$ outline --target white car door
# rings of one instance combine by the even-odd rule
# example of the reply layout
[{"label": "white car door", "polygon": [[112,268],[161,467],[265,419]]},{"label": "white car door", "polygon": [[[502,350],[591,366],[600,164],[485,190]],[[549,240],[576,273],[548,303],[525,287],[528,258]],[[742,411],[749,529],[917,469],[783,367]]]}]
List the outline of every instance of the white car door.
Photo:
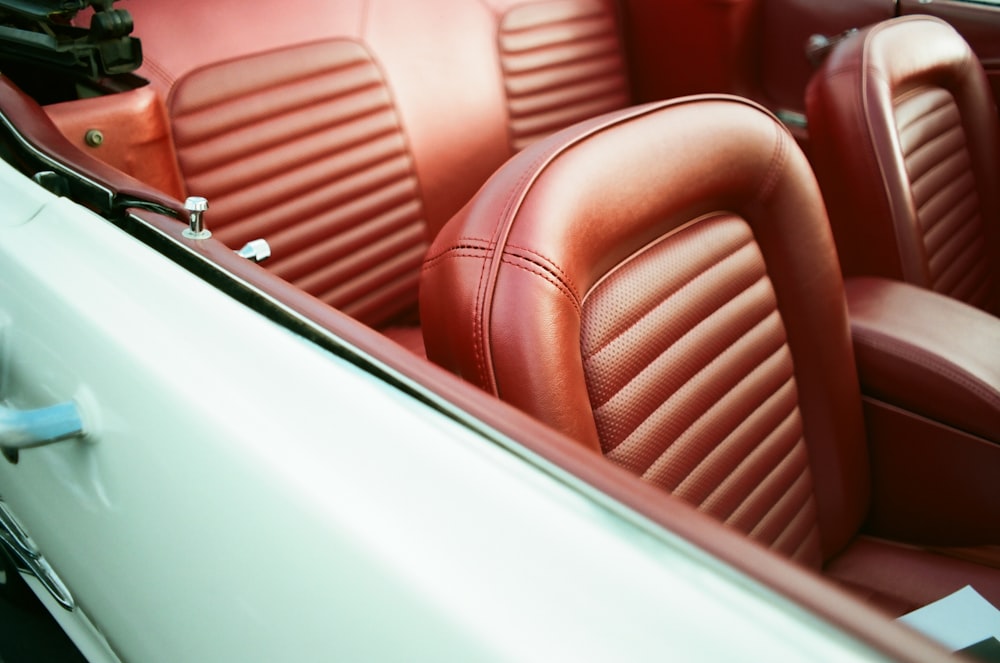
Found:
[{"label": "white car door", "polygon": [[660,658],[734,660],[751,650],[772,659],[866,659],[878,656],[842,633],[575,480],[518,450],[516,442],[485,433],[385,382],[356,363],[328,352],[234,300],[99,216],[38,186],[29,178],[0,161],[0,398],[8,413],[69,402],[79,409],[84,435],[18,451],[0,431],[0,497],[9,510],[6,537],[21,532],[53,594],[36,578],[32,585],[90,660],[178,661],[369,660],[638,660]]}]

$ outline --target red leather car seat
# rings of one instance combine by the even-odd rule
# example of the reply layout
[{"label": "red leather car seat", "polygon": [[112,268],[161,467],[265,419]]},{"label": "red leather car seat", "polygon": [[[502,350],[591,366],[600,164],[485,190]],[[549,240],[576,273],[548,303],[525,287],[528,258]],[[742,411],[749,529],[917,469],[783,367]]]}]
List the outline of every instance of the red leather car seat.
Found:
[{"label": "red leather car seat", "polygon": [[[206,220],[216,238],[235,250],[250,240],[265,238],[273,250],[265,268],[327,303],[421,352],[416,310],[418,271],[429,240],[508,156],[525,145],[570,123],[628,104],[626,69],[614,2],[605,0],[314,0],[253,5],[237,0],[122,1],[117,6],[132,12],[144,50],[142,73],[164,100],[173,142],[155,173],[173,174],[183,195],[203,195],[211,201]],[[78,102],[53,113],[85,150]],[[105,129],[109,146],[119,138],[113,126]]]},{"label": "red leather car seat", "polygon": [[1000,600],[1000,571],[858,537],[868,507],[870,486],[865,430],[842,281],[821,195],[809,165],[787,130],[758,106],[738,98],[713,96],[681,99],[643,106],[588,121],[533,145],[507,163],[436,237],[423,266],[420,301],[428,357],[569,435],[637,475],[685,499],[765,545],[814,568],[821,568],[884,608],[897,614],[972,582],[989,598]]},{"label": "red leather car seat", "polygon": [[978,59],[960,35],[948,24],[931,16],[912,16],[879,23],[840,43],[813,77],[807,91],[810,154],[825,197],[845,275],[876,275],[906,281],[959,299],[995,314],[1000,314],[1000,190],[1000,122],[989,84]]}]

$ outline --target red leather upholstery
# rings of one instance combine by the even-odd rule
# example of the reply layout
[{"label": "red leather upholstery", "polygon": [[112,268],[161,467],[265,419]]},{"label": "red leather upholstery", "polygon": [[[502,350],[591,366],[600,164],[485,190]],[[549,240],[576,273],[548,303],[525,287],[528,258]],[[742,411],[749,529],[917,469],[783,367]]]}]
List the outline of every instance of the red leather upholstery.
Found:
[{"label": "red leather upholstery", "polygon": [[622,46],[614,13],[601,3],[571,0],[517,4],[504,12],[499,24],[499,47],[509,116],[512,147],[517,150],[554,131],[605,112],[626,106],[629,102]]},{"label": "red leather upholstery", "polygon": [[752,96],[755,92],[759,54],[761,16],[769,3],[759,0],[727,0],[720,2],[701,0],[621,0],[627,26],[628,42],[636,99],[648,101],[695,93],[723,92]]},{"label": "red leather upholstery", "polygon": [[[89,98],[47,106],[45,111],[63,133],[79,148],[127,174],[176,198],[184,197],[183,187],[172,140],[169,121],[163,101],[152,89],[146,87],[113,95]],[[88,132],[97,130],[101,136],[101,143],[88,143]]]},{"label": "red leather upholstery", "polygon": [[864,397],[874,489],[867,530],[878,535],[938,546],[988,545],[1000,539],[1000,420],[1000,320],[967,304],[903,282],[867,277],[847,279],[846,289],[859,376]]},{"label": "red leather upholstery", "polygon": [[273,253],[266,267],[299,287],[364,322],[377,326],[398,320],[415,306],[417,273],[427,243],[417,181],[395,109],[376,64],[363,46],[350,40],[326,40],[232,60],[196,70],[175,84],[169,105],[180,164],[190,190],[211,200],[211,230],[234,249],[257,237],[267,238]]},{"label": "red leather upholstery", "polygon": [[[820,525],[825,555],[840,550],[859,525],[867,502],[862,421],[846,315],[835,255],[811,172],[786,132],[766,114],[738,100],[710,99],[648,106],[594,121],[529,148],[510,161],[436,238],[423,269],[421,306],[428,356],[637,471],[672,472],[672,454],[685,454],[685,476],[656,476],[667,487],[689,479],[692,494],[710,493],[728,478],[744,454],[768,440],[775,448],[761,447],[762,458],[787,457],[786,484],[815,482],[816,510],[802,502],[794,512]],[[809,478],[799,455],[799,435],[811,441],[813,460],[831,469],[821,479]],[[771,470],[744,466],[730,478],[746,491]],[[722,440],[731,440],[720,465],[701,464]],[[686,434],[693,450],[671,444]],[[792,276],[800,270],[814,274],[810,280]],[[789,375],[791,357],[796,358],[794,379]],[[809,213],[817,223],[800,222]]]},{"label": "red leather upholstery", "polygon": [[628,103],[628,89],[614,3],[609,0],[440,0],[416,3],[406,0],[305,0],[252,7],[234,0],[147,2],[124,0],[117,5],[132,12],[145,51],[142,73],[166,101],[184,193],[205,196],[211,201],[206,220],[218,239],[235,249],[261,236],[272,245],[272,258],[263,266],[326,302],[374,327],[393,330],[402,324],[398,339],[419,352],[414,328],[419,265],[428,241],[494,170],[517,149],[558,128]]},{"label": "red leather upholstery", "polygon": [[899,282],[868,278],[857,278],[848,280],[848,298],[854,344],[860,378],[865,393],[907,410],[993,442],[1000,443],[1000,328],[996,318],[958,301]]},{"label": "red leather upholstery", "polygon": [[845,275],[875,275],[904,280],[965,301],[995,314],[1000,313],[1000,197],[996,184],[1000,174],[1000,122],[986,77],[977,58],[954,29],[933,17],[913,16],[880,23],[839,44],[808,85],[807,102],[812,157],[826,200]]},{"label": "red leather upholstery", "polygon": [[[748,101],[727,97],[696,97],[651,104],[597,118],[537,143],[509,161],[432,242],[421,279],[421,312],[428,356],[483,388],[565,432],[617,464],[682,497],[749,536],[814,568],[839,557],[893,556],[894,545],[873,543],[874,552],[851,552],[869,505],[869,471],[864,425],[842,282],[819,189],[805,158],[790,135],[772,116]],[[923,601],[904,586],[865,589],[876,604],[901,612]],[[995,599],[1000,599],[1000,573],[970,564],[970,575]],[[918,560],[934,571],[934,555]]]}]

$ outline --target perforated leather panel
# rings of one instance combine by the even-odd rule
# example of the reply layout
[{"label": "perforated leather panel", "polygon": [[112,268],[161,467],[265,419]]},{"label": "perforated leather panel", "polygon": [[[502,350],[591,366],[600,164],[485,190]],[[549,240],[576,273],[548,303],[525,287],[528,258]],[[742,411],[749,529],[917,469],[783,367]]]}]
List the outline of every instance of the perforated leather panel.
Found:
[{"label": "perforated leather panel", "polygon": [[780,551],[813,564],[820,559],[816,512],[791,358],[770,280],[749,226],[738,217],[727,216],[698,221],[644,249],[603,279],[584,300],[581,343],[588,388],[602,447],[608,458]]},{"label": "perforated leather panel", "polygon": [[899,101],[895,108],[896,123],[918,218],[932,289],[981,307],[989,302],[989,268],[984,250],[983,223],[980,212],[981,206],[970,162],[966,135],[962,127],[959,110],[951,94],[942,88],[922,88]]},{"label": "perforated leather panel", "polygon": [[629,102],[625,65],[613,13],[600,3],[593,0],[556,0],[519,6],[509,11],[503,18],[500,28],[500,52],[509,109],[512,148],[519,149],[542,137],[583,119],[626,106]]},{"label": "perforated leather panel", "polygon": [[299,287],[368,324],[378,325],[415,311],[419,267],[426,247],[425,226],[417,183],[405,139],[381,74],[363,45],[347,40],[332,40],[270,52],[197,70],[176,84],[170,103],[180,166],[190,194],[208,197],[211,206],[206,218],[214,235],[235,249],[252,239],[266,238],[274,256],[263,265]]}]

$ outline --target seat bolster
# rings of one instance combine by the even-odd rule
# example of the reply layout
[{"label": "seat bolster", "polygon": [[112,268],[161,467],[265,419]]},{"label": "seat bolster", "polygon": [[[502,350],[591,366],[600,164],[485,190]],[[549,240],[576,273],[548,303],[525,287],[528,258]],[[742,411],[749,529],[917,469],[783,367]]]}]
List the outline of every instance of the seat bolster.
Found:
[{"label": "seat bolster", "polygon": [[854,347],[863,394],[1000,444],[1000,331],[1000,320],[980,310],[953,299],[903,283],[881,279],[860,277],[846,280],[845,289],[847,293]]},{"label": "seat bolster", "polygon": [[[860,87],[860,65],[852,66],[846,61],[834,70],[828,60],[811,80],[805,92],[809,131],[809,156],[823,193],[839,255],[840,262],[845,275],[874,274],[891,278],[903,278],[902,254],[897,248],[893,224],[883,221],[893,219],[898,208],[907,209],[907,200],[893,197],[890,192],[903,190],[909,186],[901,165],[893,160],[884,165],[882,155],[895,149],[891,117],[879,115],[879,122],[868,122],[857,91]],[[929,283],[929,276],[924,275],[921,280]]]},{"label": "seat bolster", "polygon": [[[601,449],[590,407],[579,351],[580,317],[578,301],[558,278],[535,262],[496,254],[487,240],[451,236],[458,224],[450,222],[440,234],[429,252],[421,277],[420,306],[427,356],[470,382],[536,416],[597,452]],[[503,285],[495,291],[489,275],[497,262],[509,262],[502,275]],[[560,375],[559,381],[538,377]],[[463,218],[470,210],[464,210],[457,218]],[[511,336],[529,339],[522,343]],[[520,319],[524,325],[509,324]],[[523,352],[530,347],[535,352]]]}]

